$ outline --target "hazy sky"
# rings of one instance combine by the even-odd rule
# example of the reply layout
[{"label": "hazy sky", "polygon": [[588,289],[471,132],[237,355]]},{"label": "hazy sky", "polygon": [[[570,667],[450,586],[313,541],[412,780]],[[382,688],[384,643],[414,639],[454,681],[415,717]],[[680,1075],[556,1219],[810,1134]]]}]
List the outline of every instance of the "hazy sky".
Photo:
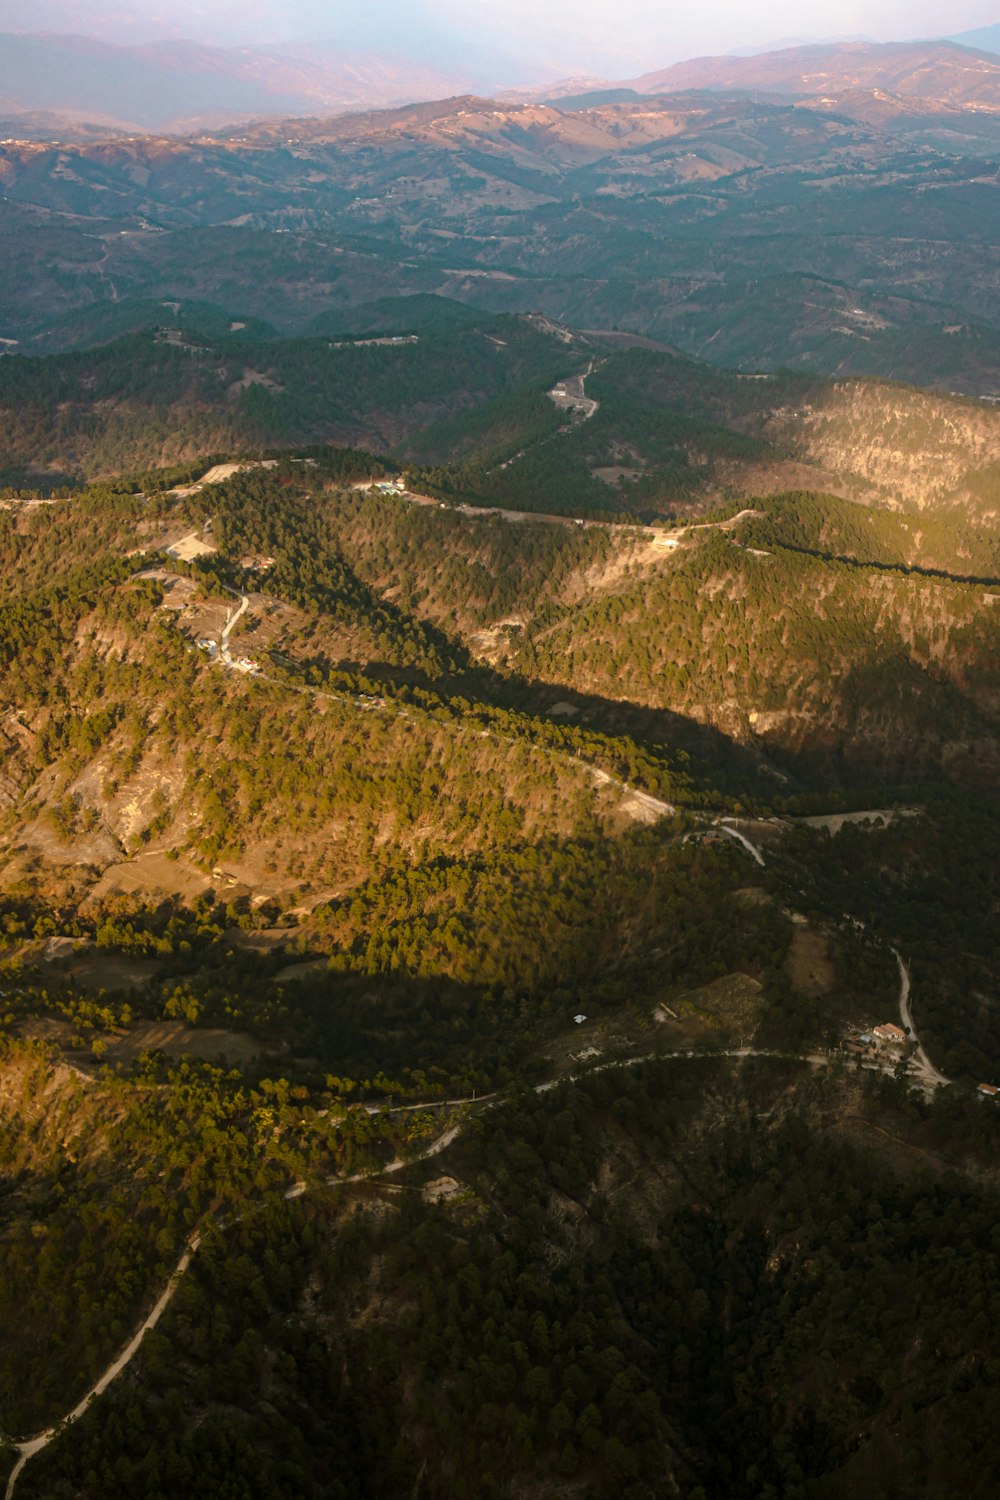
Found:
[{"label": "hazy sky", "polygon": [[140,41],[171,36],[237,45],[324,36],[376,50],[422,56],[420,60],[498,71],[511,82],[510,68],[551,78],[580,70],[613,77],[638,72],[691,56],[766,45],[783,38],[804,39],[863,34],[882,40],[934,36],[1000,22],[1000,0],[953,0],[943,8],[938,0],[815,0],[807,7],[797,0],[683,0],[549,0],[370,0],[34,0],[29,8],[20,0],[0,0],[0,31],[53,30],[89,34],[116,41]]}]

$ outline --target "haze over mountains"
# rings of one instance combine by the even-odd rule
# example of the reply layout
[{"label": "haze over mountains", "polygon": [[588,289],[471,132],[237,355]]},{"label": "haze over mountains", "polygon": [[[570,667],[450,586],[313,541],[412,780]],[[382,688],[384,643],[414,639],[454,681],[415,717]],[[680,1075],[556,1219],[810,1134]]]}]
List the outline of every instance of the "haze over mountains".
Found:
[{"label": "haze over mountains", "polygon": [[[996,241],[1000,116],[1000,58],[942,43],[881,45],[847,43],[740,59],[703,60],[637,81],[654,92],[598,91],[543,103],[464,96],[385,112],[267,119],[181,138],[155,136],[49,144],[44,120],[36,142],[9,140],[0,147],[0,234],[13,275],[0,290],[0,336],[34,352],[74,346],[84,336],[149,326],[157,300],[206,302],[235,318],[256,317],[284,333],[304,332],[319,313],[385,295],[432,291],[495,311],[537,311],[577,327],[617,327],[738,368],[884,375],[972,395],[999,395],[1000,251]],[[104,303],[96,322],[81,316]]]},{"label": "haze over mountains", "polygon": [[180,40],[121,47],[84,37],[7,35],[0,38],[0,111],[9,116],[37,113],[54,114],[68,122],[92,122],[120,130],[184,131],[267,114],[336,113],[446,95],[471,84],[468,72],[448,72],[399,56],[344,50],[331,44],[281,48],[229,49]]},{"label": "haze over mountains", "polygon": [[740,58],[708,57],[678,64],[663,70],[650,72],[631,82],[639,93],[676,92],[687,90],[755,90],[805,97],[835,95],[859,89],[883,89],[914,98],[928,98],[965,107],[976,105],[999,108],[1000,57],[990,51],[979,51],[944,40],[939,42],[870,43],[846,42],[792,48]]},{"label": "haze over mountains", "polygon": [[[126,131],[147,130],[180,133],[267,115],[321,115],[376,108],[468,92],[496,93],[520,84],[519,94],[537,98],[609,87],[633,89],[637,93],[676,92],[695,89],[766,91],[800,97],[847,94],[865,88],[965,107],[996,106],[997,28],[984,28],[980,42],[901,43],[841,42],[787,48],[749,55],[698,58],[613,84],[594,77],[555,84],[555,77],[493,50],[455,49],[424,36],[424,47],[414,49],[407,25],[396,26],[388,16],[382,31],[383,44],[359,46],[360,34],[300,43],[287,42],[234,48],[176,38],[124,45],[77,34],[8,34],[0,36],[0,113],[7,117],[5,128],[16,135],[18,117],[27,116],[23,130],[56,133],[87,123]],[[56,116],[54,120],[30,120],[31,115]]]}]

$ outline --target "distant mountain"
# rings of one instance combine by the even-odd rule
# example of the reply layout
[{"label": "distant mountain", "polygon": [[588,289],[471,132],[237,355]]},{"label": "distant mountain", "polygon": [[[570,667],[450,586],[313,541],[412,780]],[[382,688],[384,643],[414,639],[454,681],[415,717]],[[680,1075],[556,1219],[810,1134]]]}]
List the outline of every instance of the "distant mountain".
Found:
[{"label": "distant mountain", "polygon": [[950,40],[960,45],[986,52],[1000,53],[1000,23],[974,29],[951,37]]},{"label": "distant mountain", "polygon": [[996,56],[947,41],[877,44],[854,42],[796,48],[749,57],[705,57],[684,62],[628,81],[639,93],[749,90],[796,96],[829,96],[855,90],[877,88],[914,98],[930,98],[955,106],[975,105],[1000,108],[1000,62]]},{"label": "distant mountain", "polygon": [[828,45],[859,42],[866,43],[874,43],[875,39],[863,33],[856,34],[817,36],[791,36],[773,39],[764,45],[747,46],[731,49],[725,56],[736,58],[758,56],[762,54],[809,46]]},{"label": "distant mountain", "polygon": [[[219,48],[186,41],[170,41],[122,47],[78,35],[0,35],[0,107],[10,134],[39,134],[39,116],[54,114],[59,132],[80,121],[135,131],[178,131],[208,128],[261,116],[334,113],[387,106],[452,93],[468,86],[468,78],[394,56],[351,50],[331,44],[316,44],[307,48]],[[30,116],[22,132],[17,128],[20,115]]]},{"label": "distant mountain", "polygon": [[[121,46],[88,36],[53,34],[0,34],[0,132],[5,138],[82,140],[101,134],[196,133],[251,121],[346,115],[481,91],[487,65],[472,56],[439,66],[408,46],[409,30],[386,28],[393,52],[367,50],[360,30],[333,40],[234,49],[174,39]],[[934,100],[936,108],[1000,110],[1000,56],[987,45],[1000,49],[1000,26],[966,36],[982,36],[984,51],[946,41],[881,44],[849,40],[742,55],[697,58],[617,83],[578,75],[540,90],[524,87],[506,91],[503,98],[525,103],[544,98],[565,110],[583,111],[628,100],[634,94],[745,91],[823,99],[827,103],[877,89],[908,100]],[[517,71],[510,59],[496,57],[495,72]]]},{"label": "distant mountain", "polygon": [[[642,335],[751,373],[784,367],[839,375],[880,375],[992,398],[1000,394],[996,239],[1000,114],[867,88],[789,101],[707,91],[558,108],[463,96],[398,109],[322,118],[269,119],[187,139],[142,138],[70,143],[0,142],[0,241],[7,275],[0,279],[0,335],[33,352],[72,348],[163,320],[154,303],[211,304],[234,323],[257,318],[282,333],[304,333],[321,314],[337,315],[323,331],[346,327],[344,309],[412,293],[436,293],[497,312],[539,312],[559,323]],[[382,331],[382,308],[362,326]]]},{"label": "distant mountain", "polygon": [[79,144],[95,140],[106,140],[124,135],[126,131],[123,126],[101,120],[95,110],[89,119],[83,116],[44,110],[23,112],[15,101],[0,98],[0,140],[30,142],[72,141]]}]

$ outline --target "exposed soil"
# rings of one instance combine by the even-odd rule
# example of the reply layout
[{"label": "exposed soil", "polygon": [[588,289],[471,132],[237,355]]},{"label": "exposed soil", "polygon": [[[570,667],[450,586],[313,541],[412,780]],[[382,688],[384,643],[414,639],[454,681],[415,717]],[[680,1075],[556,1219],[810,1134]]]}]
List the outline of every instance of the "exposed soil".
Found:
[{"label": "exposed soil", "polygon": [[811,928],[796,926],[784,967],[796,990],[810,996],[821,996],[830,993],[836,983],[836,970],[830,955],[828,941],[825,935]]},{"label": "exposed soil", "polygon": [[167,550],[173,556],[183,561],[193,561],[200,557],[212,554],[217,550],[197,532],[192,532],[170,546]]},{"label": "exposed soil", "polygon": [[881,809],[816,816],[804,817],[798,820],[806,826],[826,829],[832,834],[837,835],[845,825],[871,823],[874,827],[884,828],[901,818],[910,818],[919,816],[919,809]]},{"label": "exposed soil", "polygon": [[230,1065],[246,1064],[259,1056],[264,1049],[259,1041],[247,1034],[212,1028],[192,1028],[178,1021],[150,1021],[137,1023],[122,1034],[106,1038],[105,1062],[130,1062],[146,1050],[158,1050],[173,1058],[192,1057],[208,1061],[221,1057]]},{"label": "exposed soil", "polygon": [[96,906],[113,893],[138,894],[152,898],[158,896],[179,896],[189,901],[216,885],[209,877],[183,857],[171,861],[160,850],[140,854],[130,862],[114,864],[107,869],[89,892],[87,907]]}]

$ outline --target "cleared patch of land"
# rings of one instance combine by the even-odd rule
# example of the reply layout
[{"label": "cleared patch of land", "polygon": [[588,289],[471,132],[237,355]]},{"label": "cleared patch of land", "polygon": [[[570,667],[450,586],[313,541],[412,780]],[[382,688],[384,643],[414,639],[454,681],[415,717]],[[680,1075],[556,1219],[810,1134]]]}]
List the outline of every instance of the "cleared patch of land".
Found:
[{"label": "cleared patch of land", "polygon": [[166,549],[169,554],[183,561],[193,561],[200,557],[213,554],[216,549],[197,532],[192,532]]},{"label": "cleared patch of land", "polygon": [[809,996],[821,996],[830,993],[836,982],[836,968],[830,955],[828,940],[824,934],[808,927],[796,926],[785,962],[785,970],[797,990]]},{"label": "cleared patch of land", "polygon": [[877,827],[887,827],[899,819],[916,817],[920,815],[920,809],[910,808],[906,809],[880,809],[804,817],[797,821],[810,827],[827,829],[830,833],[836,835],[848,824],[855,825],[869,823]]}]

